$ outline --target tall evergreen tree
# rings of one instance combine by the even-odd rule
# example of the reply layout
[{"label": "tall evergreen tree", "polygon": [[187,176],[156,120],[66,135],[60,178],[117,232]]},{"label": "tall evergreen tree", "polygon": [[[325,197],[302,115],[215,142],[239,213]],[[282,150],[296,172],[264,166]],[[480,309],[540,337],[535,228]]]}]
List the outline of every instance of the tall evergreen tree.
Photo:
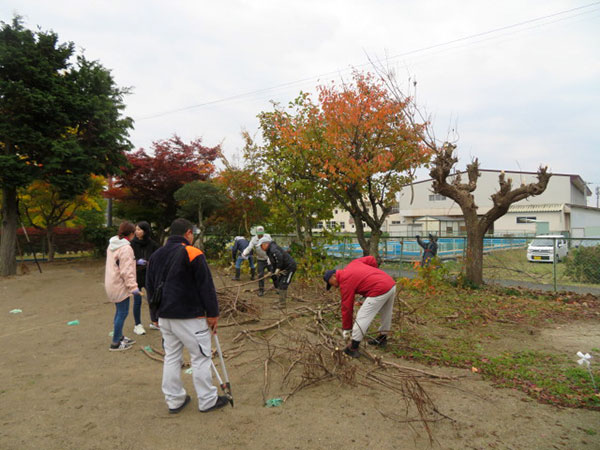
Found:
[{"label": "tall evergreen tree", "polygon": [[111,73],[96,61],[89,61],[82,55],[75,55],[73,42],[59,43],[57,34],[51,31],[32,31],[25,28],[21,18],[17,16],[8,24],[0,21],[0,187],[2,191],[2,224],[0,246],[0,277],[16,273],[16,258],[15,249],[18,220],[17,188],[29,185],[33,180],[42,180],[55,186],[63,198],[72,198],[88,189],[90,174],[109,175],[118,172],[120,166],[126,163],[125,152],[131,148],[127,132],[132,126],[132,119],[121,116],[124,108],[123,97],[128,90],[116,87]]}]

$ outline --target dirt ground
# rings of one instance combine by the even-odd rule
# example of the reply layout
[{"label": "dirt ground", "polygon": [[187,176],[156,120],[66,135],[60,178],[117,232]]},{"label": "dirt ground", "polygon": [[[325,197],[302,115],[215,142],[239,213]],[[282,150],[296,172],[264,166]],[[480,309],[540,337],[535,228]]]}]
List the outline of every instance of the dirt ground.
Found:
[{"label": "dirt ground", "polygon": [[[179,415],[169,415],[160,389],[162,365],[144,355],[139,346],[151,345],[160,349],[160,332],[150,330],[143,336],[132,335],[133,319],[131,312],[126,322],[125,334],[138,340],[134,348],[125,352],[108,352],[115,306],[106,301],[103,286],[103,261],[91,260],[45,264],[41,275],[30,265],[31,273],[0,280],[0,381],[0,449],[185,449],[200,448],[223,449],[411,449],[415,448],[470,449],[561,449],[600,448],[600,414],[591,411],[559,408],[540,404],[514,390],[494,388],[477,374],[467,370],[425,367],[398,360],[400,364],[456,377],[455,381],[422,383],[440,411],[449,417],[430,424],[433,443],[419,422],[403,423],[405,404],[399,396],[372,386],[347,386],[335,381],[308,387],[293,395],[281,407],[267,408],[263,406],[263,359],[259,350],[248,346],[245,352],[229,360],[227,365],[235,401],[235,408],[228,407],[208,414],[199,414],[195,400]],[[600,328],[597,324],[578,323],[543,330],[531,334],[531,348],[547,347],[571,353],[589,347],[592,340],[600,347]],[[263,307],[262,324],[274,323],[278,313],[268,306],[275,296],[253,299]],[[240,329],[235,327],[223,327],[219,333],[225,353],[233,347],[232,339]],[[268,397],[280,397],[288,391],[272,379]],[[186,389],[194,397],[191,376],[183,373]],[[142,312],[144,325],[148,325],[148,312],[145,305]],[[66,322],[78,320],[80,325],[69,326]],[[23,310],[21,314],[9,314],[15,308]],[[217,285],[227,278],[215,276]],[[352,364],[369,364],[362,358]]]}]

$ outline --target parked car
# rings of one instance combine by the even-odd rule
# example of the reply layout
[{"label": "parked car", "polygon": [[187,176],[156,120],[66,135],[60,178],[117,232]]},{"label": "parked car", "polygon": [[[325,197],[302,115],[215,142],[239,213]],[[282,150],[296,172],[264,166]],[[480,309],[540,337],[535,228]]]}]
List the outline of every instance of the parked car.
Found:
[{"label": "parked car", "polygon": [[568,252],[568,247],[566,239],[561,235],[541,235],[535,237],[529,245],[527,249],[527,260],[530,262],[553,262],[556,255],[556,261],[559,262],[567,256]]}]

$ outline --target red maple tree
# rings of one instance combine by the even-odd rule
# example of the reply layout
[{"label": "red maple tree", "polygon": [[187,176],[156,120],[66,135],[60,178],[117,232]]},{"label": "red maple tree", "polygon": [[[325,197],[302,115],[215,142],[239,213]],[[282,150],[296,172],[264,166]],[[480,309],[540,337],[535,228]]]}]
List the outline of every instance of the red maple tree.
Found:
[{"label": "red maple tree", "polygon": [[220,152],[220,146],[210,147],[202,145],[201,138],[185,143],[179,136],[175,135],[169,139],[157,141],[152,144],[152,152],[148,153],[142,148],[128,155],[129,166],[122,169],[123,173],[116,181],[114,188],[107,191],[106,196],[118,200],[116,212],[125,218],[132,221],[145,220],[155,223],[160,234],[177,216],[177,202],[174,197],[175,192],[185,184],[194,181],[208,179],[215,170],[214,162]]}]

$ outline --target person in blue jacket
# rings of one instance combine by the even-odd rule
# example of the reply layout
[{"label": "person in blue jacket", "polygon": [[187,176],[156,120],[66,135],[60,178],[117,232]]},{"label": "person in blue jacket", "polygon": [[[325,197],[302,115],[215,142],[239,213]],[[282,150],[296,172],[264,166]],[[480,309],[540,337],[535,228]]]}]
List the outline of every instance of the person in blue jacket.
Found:
[{"label": "person in blue jacket", "polygon": [[422,263],[422,267],[427,266],[432,258],[434,258],[437,254],[438,247],[437,242],[437,238],[430,233],[429,236],[429,242],[422,241],[419,235],[416,235],[417,242],[423,249]]},{"label": "person in blue jacket", "polygon": [[251,280],[255,280],[255,267],[252,252],[248,254],[244,255],[244,250],[246,250],[249,245],[249,241],[243,236],[236,236],[234,244],[232,248],[232,259],[235,266],[235,275],[232,279],[236,281],[240,281],[241,269],[241,265],[244,260],[248,260],[249,262],[251,273]]}]

